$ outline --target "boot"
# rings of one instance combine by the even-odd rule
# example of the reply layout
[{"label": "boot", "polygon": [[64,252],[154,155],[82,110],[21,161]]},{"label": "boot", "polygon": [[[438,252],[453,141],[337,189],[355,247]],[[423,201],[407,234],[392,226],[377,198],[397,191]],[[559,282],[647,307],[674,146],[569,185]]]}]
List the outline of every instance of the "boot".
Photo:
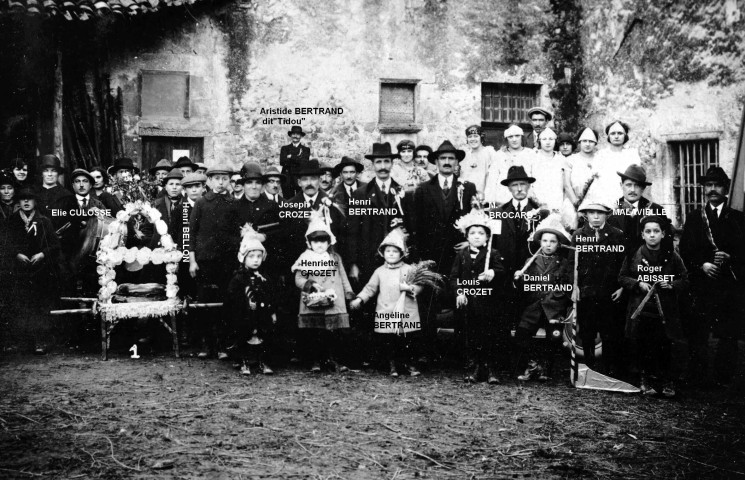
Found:
[{"label": "boot", "polygon": [[396,368],[396,364],[394,360],[390,360],[389,364],[390,368],[390,376],[395,378],[399,376],[399,375]]},{"label": "boot", "polygon": [[496,368],[492,365],[490,365],[488,369],[487,383],[491,385],[494,385],[501,384],[501,381],[497,372]]}]

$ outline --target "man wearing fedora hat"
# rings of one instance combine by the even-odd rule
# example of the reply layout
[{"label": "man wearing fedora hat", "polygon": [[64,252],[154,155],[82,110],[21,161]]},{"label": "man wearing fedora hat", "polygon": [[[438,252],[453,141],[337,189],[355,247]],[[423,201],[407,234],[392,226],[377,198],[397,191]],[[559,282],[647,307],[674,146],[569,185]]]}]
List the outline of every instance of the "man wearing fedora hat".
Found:
[{"label": "man wearing fedora hat", "polygon": [[[452,265],[458,250],[466,246],[465,237],[460,230],[453,228],[456,220],[471,210],[472,201],[476,194],[476,187],[473,183],[461,181],[454,173],[456,165],[465,158],[465,152],[454,147],[450,141],[446,140],[428,158],[429,162],[437,167],[438,173],[430,180],[419,185],[414,193],[413,220],[410,224],[413,228],[414,244],[421,259],[435,261],[437,272],[446,276],[450,274]],[[427,348],[433,353],[436,328],[435,320],[443,305],[454,304],[454,300],[448,301],[452,296],[452,292],[443,292],[437,295],[430,291],[425,293],[422,303],[424,323],[423,328],[425,332],[423,341],[428,343]]]},{"label": "man wearing fedora hat", "polygon": [[184,176],[188,175],[190,173],[194,173],[198,166],[198,165],[192,162],[189,157],[185,156],[181,156],[183,157],[178,158],[176,162],[173,166],[173,168],[178,168]]},{"label": "man wearing fedora hat", "polygon": [[280,164],[283,169],[283,173],[287,176],[287,183],[284,188],[285,195],[292,197],[298,192],[297,178],[296,178],[298,170],[304,166],[310,159],[311,154],[310,148],[300,143],[302,138],[306,135],[303,131],[301,126],[292,126],[291,130],[287,132],[291,139],[291,143],[280,148]]},{"label": "man wearing fedora hat", "polygon": [[[339,251],[346,257],[347,253],[347,243],[352,240],[349,235],[349,218],[347,217],[350,200],[356,191],[366,187],[367,184],[358,180],[358,174],[364,170],[362,164],[349,157],[344,156],[339,164],[334,166],[333,173],[334,177],[341,177],[341,181],[331,190],[330,195],[333,199],[334,203],[340,207],[345,216],[343,223],[340,229],[340,233],[337,237],[337,246]],[[348,262],[348,258],[344,259]]]},{"label": "man wearing fedora hat", "polygon": [[59,176],[63,171],[59,158],[55,155],[42,155],[39,162],[39,171],[41,172],[42,184],[36,187],[37,201],[37,210],[43,215],[51,219],[53,225],[57,228],[63,224],[59,218],[52,218],[52,209],[57,208],[57,203],[66,197],[73,195],[70,192],[59,184]]},{"label": "man wearing fedora hat", "polygon": [[348,235],[344,260],[349,266],[349,277],[359,281],[364,285],[369,279],[375,269],[383,263],[383,259],[376,253],[379,245],[391,230],[402,223],[405,213],[401,204],[402,187],[390,177],[395,156],[389,143],[374,143],[370,154],[364,156],[373,162],[375,178],[361,188],[356,189],[351,197],[356,204],[387,213],[369,214],[367,209],[361,214],[348,215]]},{"label": "man wearing fedora hat", "polygon": [[264,183],[263,194],[266,198],[278,204],[284,200],[282,189],[282,185],[286,184],[287,178],[276,166],[269,166],[266,170],[262,177]]},{"label": "man wearing fedora hat", "polygon": [[157,198],[160,198],[166,195],[164,188],[162,184],[163,180],[169,173],[173,167],[172,162],[166,159],[162,159],[157,162],[155,166],[148,169],[149,174],[153,178],[157,185]]},{"label": "man wearing fedora hat", "polygon": [[[632,164],[623,172],[617,172],[621,179],[621,186],[623,193],[623,197],[619,198],[611,215],[608,219],[609,224],[623,231],[626,239],[625,247],[627,256],[632,257],[642,244],[640,221],[644,216],[655,215],[667,218],[667,212],[662,206],[655,203],[643,196],[645,189],[653,183],[648,182],[644,168],[640,165]],[[671,221],[663,226],[666,234],[661,248],[668,250],[673,248]]]},{"label": "man wearing fedora hat", "polygon": [[[502,262],[507,272],[514,272],[522,267],[531,254],[529,249],[528,240],[542,214],[538,203],[529,197],[531,185],[535,182],[535,178],[528,175],[522,166],[511,166],[505,179],[500,182],[510,191],[512,199],[490,211],[490,216],[501,222],[501,230],[496,239],[495,246],[502,257]],[[513,284],[511,275],[507,275],[503,284],[503,308],[501,312],[500,324],[504,326],[512,326],[518,318],[518,293]]]},{"label": "man wearing fedora hat", "polygon": [[738,339],[742,338],[745,322],[745,303],[742,296],[745,291],[745,214],[727,205],[727,195],[730,185],[730,179],[721,167],[711,166],[700,180],[704,188],[705,205],[687,214],[679,250],[689,272],[692,293],[694,297],[693,314],[688,320],[689,351],[691,358],[689,376],[700,379],[706,378],[708,373],[707,348],[710,329],[719,340],[714,363],[714,379],[721,384],[728,384],[736,371]]},{"label": "man wearing fedora hat", "polygon": [[529,109],[527,114],[533,128],[533,130],[524,137],[524,146],[530,149],[537,148],[539,144],[538,137],[540,133],[552,119],[553,117],[552,113],[548,110],[541,107],[534,107]]}]

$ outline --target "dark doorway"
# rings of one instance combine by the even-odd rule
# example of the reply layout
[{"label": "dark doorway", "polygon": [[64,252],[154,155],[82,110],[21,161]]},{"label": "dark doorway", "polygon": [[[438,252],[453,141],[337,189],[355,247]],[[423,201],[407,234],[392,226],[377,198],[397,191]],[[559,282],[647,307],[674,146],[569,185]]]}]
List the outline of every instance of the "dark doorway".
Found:
[{"label": "dark doorway", "polygon": [[143,151],[142,149],[142,169],[146,170],[156,165],[160,159],[167,159],[174,162],[177,158],[185,155],[189,157],[192,162],[203,162],[204,137],[174,137],[146,136],[142,138]]}]

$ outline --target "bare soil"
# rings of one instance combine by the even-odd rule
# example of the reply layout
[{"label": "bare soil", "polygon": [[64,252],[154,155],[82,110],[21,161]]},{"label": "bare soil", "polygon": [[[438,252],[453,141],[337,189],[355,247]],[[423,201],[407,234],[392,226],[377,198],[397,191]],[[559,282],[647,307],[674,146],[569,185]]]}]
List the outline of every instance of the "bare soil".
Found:
[{"label": "bare soil", "polygon": [[675,401],[572,389],[564,377],[545,384],[464,385],[457,370],[434,371],[417,378],[392,378],[374,371],[314,375],[297,369],[280,369],[275,376],[242,377],[226,363],[159,356],[133,360],[121,353],[104,363],[96,355],[58,354],[39,357],[11,354],[0,357],[0,478],[199,478],[222,479],[255,478],[732,478],[745,476],[745,395],[736,387],[728,390],[684,391]]}]

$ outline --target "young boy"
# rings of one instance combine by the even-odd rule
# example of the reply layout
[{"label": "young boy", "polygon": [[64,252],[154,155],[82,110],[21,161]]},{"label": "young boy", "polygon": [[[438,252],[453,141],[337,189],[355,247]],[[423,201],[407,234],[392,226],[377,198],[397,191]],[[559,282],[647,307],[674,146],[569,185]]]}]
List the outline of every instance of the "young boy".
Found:
[{"label": "young boy", "polygon": [[[195,202],[189,221],[190,233],[190,263],[189,272],[198,285],[198,297],[201,302],[221,302],[231,273],[234,267],[239,241],[238,234],[240,230],[238,220],[238,212],[234,201],[230,195],[226,193],[232,171],[226,166],[216,166],[209,169],[207,173],[212,189]],[[229,356],[222,348],[226,339],[226,325],[224,321],[225,314],[218,309],[207,313],[198,322],[198,326],[202,331],[202,345],[197,357],[208,358],[211,349],[217,348],[218,359],[227,360]]]},{"label": "young boy", "polygon": [[549,348],[539,349],[532,338],[540,328],[545,328],[548,333],[549,320],[564,319],[571,304],[570,290],[573,284],[573,275],[572,264],[560,251],[560,246],[570,244],[569,234],[564,230],[559,214],[551,214],[537,226],[533,239],[540,244],[540,253],[531,261],[526,262],[526,266],[514,273],[514,278],[519,294],[521,315],[515,337],[519,352],[517,359],[518,371],[525,367],[524,360],[529,359],[527,370],[516,378],[521,381],[536,380],[546,381],[548,377],[549,355],[555,353]]},{"label": "young boy", "polygon": [[614,303],[619,302],[623,291],[618,282],[618,274],[625,255],[624,250],[625,237],[622,231],[605,223],[612,209],[600,201],[586,199],[577,211],[586,215],[587,220],[581,229],[576,230],[572,238],[572,244],[578,251],[577,281],[579,289],[572,292],[573,297],[578,299],[577,310],[579,333],[583,348],[585,364],[590,368],[595,369],[595,338],[599,332],[602,340],[605,371],[612,376],[621,367],[621,343],[623,339],[623,322],[612,314]]},{"label": "young boy", "polygon": [[269,345],[272,327],[277,319],[273,306],[272,295],[273,290],[267,280],[258,270],[266,259],[267,253],[262,243],[267,238],[262,234],[257,233],[249,224],[242,228],[242,240],[238,254],[238,259],[241,265],[235,272],[229,284],[225,302],[226,310],[232,317],[233,330],[237,333],[237,346],[231,353],[241,366],[241,374],[250,375],[249,361],[250,345],[257,348],[259,370],[265,375],[273,375],[273,370],[268,366],[267,359],[270,354]]},{"label": "young boy", "polygon": [[322,362],[333,371],[342,372],[348,369],[336,361],[339,344],[337,336],[333,334],[349,327],[349,318],[345,301],[355,297],[340,256],[329,248],[336,243],[335,236],[319,212],[314,210],[305,236],[308,249],[301,254],[290,269],[295,275],[295,284],[302,292],[299,307],[298,327],[308,331],[309,356],[312,360],[311,372],[320,373]]},{"label": "young boy", "polygon": [[[398,367],[403,366],[411,376],[417,376],[421,374],[413,364],[413,356],[414,335],[421,330],[421,325],[416,297],[423,287],[415,285],[409,285],[404,281],[412,267],[402,261],[408,252],[403,231],[400,227],[391,231],[380,244],[378,252],[386,263],[376,269],[367,284],[350,304],[351,308],[356,310],[377,294],[374,331],[379,334],[381,348],[389,364],[391,377],[398,377]],[[401,306],[400,300],[403,294],[405,297]]]},{"label": "young boy", "polygon": [[[644,243],[632,256],[625,259],[618,278],[620,283],[629,293],[626,326],[626,336],[631,340],[634,351],[634,359],[640,373],[640,388],[643,394],[656,394],[657,390],[652,382],[658,379],[662,387],[661,392],[666,397],[674,397],[676,392],[671,373],[671,341],[682,338],[678,299],[688,286],[687,271],[681,258],[675,251],[669,248],[660,248],[665,235],[666,219],[655,214],[643,218],[640,223]],[[645,298],[647,302],[638,310]]]},{"label": "young boy", "polygon": [[497,367],[497,353],[506,351],[508,336],[508,326],[495,318],[501,294],[497,289],[504,283],[504,270],[499,252],[495,249],[488,250],[489,239],[496,224],[484,212],[473,210],[456,221],[455,227],[465,233],[469,247],[460,251],[454,260],[450,276],[451,285],[456,294],[456,306],[459,311],[461,328],[460,333],[465,343],[466,361],[466,371],[464,379],[465,383],[474,383],[481,380],[484,373],[488,373],[486,381],[490,384],[501,384]]}]

